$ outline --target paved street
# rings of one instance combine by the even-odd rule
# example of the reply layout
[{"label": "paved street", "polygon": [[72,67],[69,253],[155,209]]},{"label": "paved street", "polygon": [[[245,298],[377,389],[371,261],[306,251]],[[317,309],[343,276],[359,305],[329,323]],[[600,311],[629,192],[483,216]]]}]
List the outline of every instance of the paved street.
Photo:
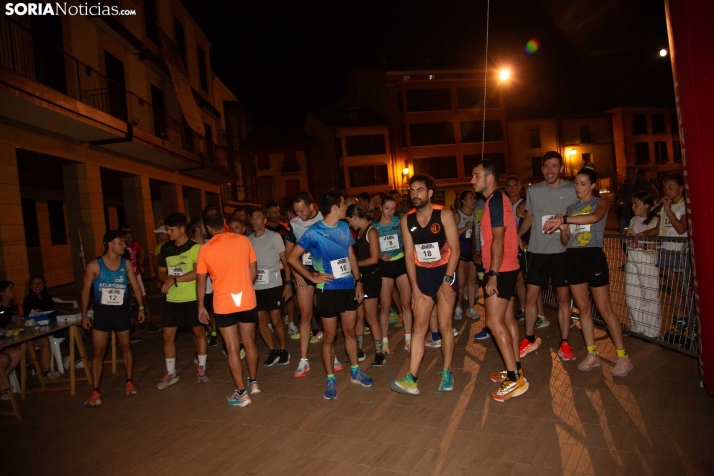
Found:
[{"label": "paved street", "polygon": [[[545,341],[540,350],[524,359],[524,369],[531,386],[525,395],[503,404],[493,401],[488,394],[496,388],[487,375],[503,367],[493,341],[474,342],[470,336],[483,327],[483,321],[457,320],[460,331],[454,362],[455,392],[448,394],[437,394],[440,351],[427,348],[419,382],[422,393],[418,398],[396,394],[389,389],[390,380],[407,372],[407,353],[402,350],[403,330],[392,338],[391,347],[399,349],[382,369],[369,368],[373,347],[369,335],[365,338],[368,360],[361,366],[377,382],[374,388],[361,388],[350,383],[346,370],[338,373],[338,400],[323,400],[324,372],[320,364],[317,343],[310,346],[312,369],[304,380],[291,377],[297,362],[297,341],[288,341],[293,358],[289,366],[258,369],[262,391],[248,408],[230,408],[224,401],[233,389],[221,347],[209,349],[209,383],[196,383],[191,336],[183,333],[178,336],[180,383],[161,392],[153,388],[164,372],[160,335],[150,335],[135,346],[137,397],[126,398],[123,393],[124,379],[122,367],[115,377],[107,370],[102,385],[102,406],[93,409],[81,407],[91,388],[82,383],[75,398],[64,393],[32,394],[21,405],[25,422],[3,417],[0,447],[4,474],[106,475],[209,474],[319,475],[478,474],[518,475],[621,474],[711,474],[714,433],[714,402],[699,385],[696,360],[627,336],[626,344],[636,370],[627,378],[614,380],[610,375],[615,352],[602,328],[595,328],[604,367],[586,375],[576,370],[576,362],[562,363],[555,354],[559,335],[556,324],[538,333]],[[586,349],[576,328],[571,341],[580,360]],[[345,360],[341,344],[338,355]],[[266,348],[261,344],[261,362]]]}]

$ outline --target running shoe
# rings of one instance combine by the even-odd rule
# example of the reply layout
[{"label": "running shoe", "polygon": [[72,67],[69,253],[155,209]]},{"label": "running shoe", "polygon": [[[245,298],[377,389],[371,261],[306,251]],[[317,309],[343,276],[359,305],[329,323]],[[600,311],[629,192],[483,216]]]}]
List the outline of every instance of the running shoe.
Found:
[{"label": "running shoe", "polygon": [[242,343],[240,346],[240,359],[245,359],[246,355],[245,347],[244,347]]},{"label": "running shoe", "polygon": [[601,363],[597,353],[591,353],[589,352],[585,359],[577,366],[578,370],[586,372],[591,370],[594,368],[601,366]]},{"label": "running shoe", "polygon": [[444,369],[441,373],[441,382],[438,391],[441,392],[448,392],[453,390],[453,378],[452,373],[448,370]]},{"label": "running shoe", "polygon": [[160,390],[165,389],[172,385],[179,382],[180,378],[176,373],[170,375],[167,370],[162,380],[157,384],[155,388]]},{"label": "running shoe", "polygon": [[332,378],[328,378],[327,381],[326,385],[326,389],[324,393],[324,398],[329,400],[333,400],[337,398],[336,384],[336,380]]},{"label": "running shoe", "polygon": [[247,391],[244,390],[241,395],[238,390],[235,390],[233,394],[227,397],[227,403],[231,406],[236,406],[243,407],[248,405],[252,403],[252,402]]},{"label": "running shoe", "polygon": [[[222,354],[225,356],[227,356],[227,349],[225,343],[224,343],[222,347]],[[197,363],[197,355],[196,358],[194,362]]]},{"label": "running shoe", "polygon": [[475,334],[474,337],[477,340],[484,340],[489,338],[489,333],[486,327],[484,330]]},{"label": "running shoe", "polygon": [[198,383],[204,383],[209,381],[209,379],[207,375],[205,367],[199,365],[198,369],[198,373],[197,377]]},{"label": "running shoe", "polygon": [[420,392],[418,388],[417,383],[414,379],[410,373],[403,379],[399,380],[394,380],[391,384],[391,389],[396,392],[405,394],[414,395],[418,395]]},{"label": "running shoe", "polygon": [[358,349],[358,361],[361,362],[365,360],[366,360],[366,356],[363,351],[362,349]]},{"label": "running shoe", "polygon": [[84,402],[84,406],[87,407],[93,407],[101,405],[101,397],[99,393],[95,390],[93,390],[93,391],[88,399]]},{"label": "running shoe", "polygon": [[408,352],[412,351],[411,350],[411,339],[407,340],[405,340],[404,350]]},{"label": "running shoe", "polygon": [[158,326],[156,326],[153,322],[149,322],[148,327],[148,329],[147,329],[149,333],[153,334],[157,333],[162,332],[162,327]]},{"label": "running shoe", "polygon": [[134,382],[128,381],[130,382],[126,382],[126,396],[135,395],[137,394],[137,391],[133,383]]},{"label": "running shoe", "polygon": [[276,349],[272,349],[271,351],[270,349],[269,355],[265,361],[263,366],[269,367],[279,362],[280,358],[280,355]]},{"label": "running shoe", "polygon": [[248,379],[250,391],[251,395],[253,395],[261,393],[257,380],[252,380]]},{"label": "running shoe", "polygon": [[218,340],[217,336],[210,336],[208,342],[208,347],[217,347],[218,345]]},{"label": "running shoe", "polygon": [[542,340],[538,337],[536,337],[534,342],[531,343],[526,337],[521,342],[519,346],[519,351],[521,359],[522,358],[538,349],[541,345]]},{"label": "running shoe", "polygon": [[137,335],[131,335],[130,338],[130,343],[137,343],[142,341],[142,337]]},{"label": "running shoe", "polygon": [[47,371],[43,376],[43,380],[56,380],[60,378],[62,374],[58,371]]},{"label": "running shoe", "polygon": [[520,309],[518,313],[514,316],[516,321],[520,321],[524,319],[525,317],[525,311],[524,309]]},{"label": "running shoe", "polygon": [[370,327],[369,326],[365,324],[363,332],[364,335],[370,335],[371,333]]},{"label": "running shoe", "polygon": [[288,326],[289,324],[289,318],[288,314],[284,314],[286,315],[283,315],[283,322],[285,326]]},{"label": "running shoe", "polygon": [[468,317],[473,320],[476,321],[480,320],[480,316],[476,310],[473,307],[469,309],[468,313]]},{"label": "running shoe", "polygon": [[574,353],[574,348],[569,345],[568,342],[563,341],[558,350],[558,355],[563,361],[576,360],[576,357]]},{"label": "running shoe", "polygon": [[502,382],[500,388],[492,393],[492,398],[499,402],[504,402],[509,399],[523,394],[529,389],[529,383],[522,376],[515,382],[511,381],[507,379]]},{"label": "running shoe", "polygon": [[632,371],[634,367],[629,358],[630,357],[624,356],[626,357],[619,357],[616,364],[611,373],[612,376],[619,377],[625,377]]},{"label": "running shoe", "polygon": [[288,364],[290,361],[290,355],[286,349],[282,350],[278,350],[279,357],[278,364],[280,366]]},{"label": "running shoe", "polygon": [[316,343],[321,341],[323,337],[323,333],[320,331],[317,332],[317,333],[310,338],[310,343]]},{"label": "running shoe", "polygon": [[310,367],[308,359],[300,359],[299,365],[297,369],[294,373],[294,377],[305,377],[307,373],[310,369]]},{"label": "running shoe", "polygon": [[384,343],[383,341],[382,352],[386,355],[391,355],[392,353],[388,346],[388,343]]},{"label": "running shoe", "polygon": [[432,338],[428,338],[425,342],[425,346],[431,348],[441,348],[441,339],[433,340]]},{"label": "running shoe", "polygon": [[383,366],[386,362],[386,358],[384,354],[385,353],[376,353],[373,361],[371,365],[376,367]]},{"label": "running shoe", "polygon": [[550,324],[550,323],[545,316],[538,316],[537,320],[535,324],[535,329],[540,329],[547,328]]},{"label": "running shoe", "polygon": [[463,310],[461,306],[460,305],[456,305],[458,306],[455,306],[453,317],[454,320],[461,320],[463,316]]},{"label": "running shoe", "polygon": [[374,381],[368,376],[359,370],[351,376],[351,382],[360,385],[364,387],[370,387],[374,385]]},{"label": "running shoe", "polygon": [[344,368],[342,363],[338,360],[336,356],[335,356],[333,364],[333,372],[342,371],[343,369]]},{"label": "running shoe", "polygon": [[398,316],[398,320],[395,324],[395,327],[398,328],[403,328],[404,326],[403,320],[403,316],[404,315],[400,314]]},{"label": "running shoe", "polygon": [[389,324],[394,324],[399,321],[397,320],[399,319],[397,314],[394,310],[390,310],[389,317]]},{"label": "running shoe", "polygon": [[453,328],[453,333],[454,337],[458,337],[460,334],[460,332],[455,328]]},{"label": "running shoe", "polygon": [[290,335],[292,339],[299,339],[299,330],[295,325],[294,323],[290,323],[289,322],[287,331],[289,335]]},{"label": "running shoe", "polygon": [[[503,371],[491,373],[490,375],[490,379],[494,382],[496,383],[500,383],[506,380],[507,380],[507,372],[508,371],[504,370]],[[519,370],[519,377],[523,377],[523,369]]]}]

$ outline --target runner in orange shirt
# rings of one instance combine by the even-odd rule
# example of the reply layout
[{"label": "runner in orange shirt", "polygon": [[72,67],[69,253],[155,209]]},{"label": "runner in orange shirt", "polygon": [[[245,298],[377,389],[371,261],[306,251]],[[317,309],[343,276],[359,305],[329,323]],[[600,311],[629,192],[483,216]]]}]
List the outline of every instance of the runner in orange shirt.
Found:
[{"label": "runner in orange shirt", "polygon": [[257,377],[258,354],[254,338],[258,317],[256,296],[253,285],[257,275],[257,260],[250,241],[244,236],[226,232],[222,215],[217,210],[209,210],[203,214],[202,219],[207,230],[213,237],[199,251],[196,270],[197,274],[197,295],[200,321],[205,324],[209,323],[210,317],[204,303],[207,275],[210,275],[213,284],[214,306],[214,316],[227,350],[229,368],[236,387],[235,392],[227,398],[228,405],[245,406],[252,403],[243,383],[243,373],[239,350],[241,340],[245,348],[248,368],[251,396],[260,393]]}]

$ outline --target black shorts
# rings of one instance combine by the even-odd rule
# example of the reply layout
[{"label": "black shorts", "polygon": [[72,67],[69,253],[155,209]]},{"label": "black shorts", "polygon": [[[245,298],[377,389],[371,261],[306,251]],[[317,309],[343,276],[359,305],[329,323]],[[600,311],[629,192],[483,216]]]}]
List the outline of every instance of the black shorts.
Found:
[{"label": "black shorts", "polygon": [[210,293],[205,295],[204,300],[204,306],[209,313],[213,314],[214,311],[213,306],[213,293]]},{"label": "black shorts", "polygon": [[256,306],[257,311],[269,311],[282,309],[283,301],[282,297],[284,287],[281,285],[272,288],[261,290],[256,290],[257,308]]},{"label": "black shorts", "polygon": [[332,318],[336,317],[342,313],[357,310],[358,304],[355,295],[355,289],[339,290],[318,290],[316,292],[316,307],[318,311],[323,318]]},{"label": "black shorts", "polygon": [[566,274],[567,261],[564,253],[547,254],[529,253],[530,259],[526,281],[527,285],[534,285],[543,288],[547,288],[551,280],[553,287],[567,287]]},{"label": "black shorts", "polygon": [[361,279],[363,284],[364,298],[367,299],[379,298],[381,290],[382,284],[382,278],[380,272],[373,273],[367,273],[361,275]]},{"label": "black shorts", "polygon": [[[520,270],[512,270],[514,271],[502,272],[496,277],[498,295],[485,295],[485,298],[496,297],[507,300],[510,300],[515,294],[516,289],[515,286]],[[488,281],[488,275],[485,279]]]},{"label": "black shorts", "polygon": [[191,327],[201,327],[202,325],[198,318],[198,305],[197,301],[191,301],[179,303],[169,302],[165,302],[162,323],[163,327],[174,328],[182,327],[186,326]]},{"label": "black shorts", "polygon": [[[417,284],[420,291],[423,294],[430,297],[436,304],[437,300],[437,293],[443,282],[446,272],[447,265],[443,265],[435,268],[427,268],[419,266],[416,266],[416,274]],[[458,289],[458,285],[456,281],[452,285],[455,291]]]},{"label": "black shorts", "polygon": [[471,251],[470,250],[468,251],[461,251],[459,256],[459,260],[465,262],[469,263],[473,262],[473,256]]},{"label": "black shorts", "polygon": [[527,277],[533,253],[529,252],[526,250],[519,250],[518,257],[520,268],[520,272],[523,273],[524,277]]},{"label": "black shorts", "polygon": [[94,312],[92,326],[96,330],[104,332],[123,332],[131,329],[131,321],[132,315],[129,303],[120,306],[94,305]]},{"label": "black shorts", "polygon": [[257,324],[259,321],[257,307],[247,311],[236,312],[228,314],[214,314],[216,325],[220,328],[230,327],[239,323],[250,324]]},{"label": "black shorts", "polygon": [[566,280],[569,285],[576,285],[585,283],[594,288],[609,285],[609,270],[606,255],[601,248],[568,248],[565,253],[567,261],[567,265]]},{"label": "black shorts", "polygon": [[403,257],[396,260],[388,261],[387,262],[381,261],[380,264],[380,273],[382,277],[393,279],[396,279],[400,276],[406,274],[405,258]]}]

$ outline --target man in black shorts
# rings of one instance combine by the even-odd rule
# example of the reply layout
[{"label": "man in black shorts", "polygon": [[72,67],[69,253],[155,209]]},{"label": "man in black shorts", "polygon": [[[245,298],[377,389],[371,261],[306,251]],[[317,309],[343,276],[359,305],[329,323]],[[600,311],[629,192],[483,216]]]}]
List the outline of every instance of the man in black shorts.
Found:
[{"label": "man in black shorts", "polygon": [[204,329],[198,319],[198,310],[196,296],[196,277],[195,266],[200,245],[186,235],[188,224],[186,216],[181,213],[175,213],[163,220],[170,240],[163,245],[158,257],[158,277],[163,283],[161,290],[166,296],[163,319],[163,331],[164,352],[167,369],[163,379],[156,385],[156,389],[165,389],[179,381],[179,376],[176,371],[176,348],[175,341],[177,328],[187,326],[192,329],[197,352],[198,364],[198,383],[207,382],[208,378],[206,374],[207,344]]},{"label": "man in black shorts", "polygon": [[415,208],[400,219],[400,227],[403,240],[407,272],[411,285],[414,323],[412,337],[410,363],[410,373],[403,379],[393,381],[391,387],[395,392],[418,395],[419,391],[417,385],[418,373],[424,353],[425,339],[433,309],[437,305],[437,319],[442,338],[443,367],[439,391],[453,391],[453,380],[451,369],[454,347],[454,337],[452,329],[452,317],[456,296],[453,286],[456,279],[456,272],[460,251],[457,224],[453,213],[441,205],[431,204],[436,188],[436,183],[431,176],[418,174],[409,179],[410,196]]},{"label": "man in black shorts", "polygon": [[492,399],[503,402],[510,398],[521,395],[528,390],[528,383],[523,377],[518,349],[519,329],[514,317],[515,288],[520,266],[518,259],[518,242],[515,215],[509,197],[498,188],[498,168],[494,161],[486,160],[474,166],[472,173],[472,183],[476,192],[482,193],[486,200],[484,211],[480,222],[482,237],[481,253],[484,267],[487,272],[488,279],[485,288],[485,310],[487,324],[494,337],[506,367],[507,371],[490,374],[493,382],[501,383],[500,388],[492,393]]},{"label": "man in black shorts", "polygon": [[[126,395],[136,395],[136,390],[132,381],[133,363],[133,356],[130,345],[131,314],[130,303],[131,297],[130,286],[139,307],[138,319],[141,324],[145,321],[145,315],[141,290],[131,263],[124,258],[125,245],[120,231],[109,231],[104,236],[103,240],[105,248],[104,254],[88,264],[85,272],[81,296],[82,326],[87,330],[94,329],[92,333],[93,349],[92,368],[94,387],[92,394],[85,402],[85,406],[97,406],[101,404],[100,383],[107,344],[111,332],[115,332],[122,352],[124,366],[126,371]],[[87,316],[91,288],[94,292],[93,301],[94,320],[91,324]]]},{"label": "man in black shorts", "polygon": [[245,347],[248,367],[250,391],[252,396],[261,392],[257,380],[257,369],[258,355],[254,337],[258,316],[255,291],[252,284],[257,275],[257,260],[249,240],[244,236],[226,232],[222,215],[217,210],[209,210],[203,213],[203,221],[207,231],[214,236],[200,250],[196,267],[197,279],[198,319],[205,324],[209,322],[209,315],[204,303],[206,281],[209,274],[213,283],[214,305],[214,316],[227,350],[229,368],[235,385],[235,391],[227,399],[228,404],[234,406],[246,406],[252,402],[244,386],[242,365],[239,353],[240,344],[239,337]]}]

